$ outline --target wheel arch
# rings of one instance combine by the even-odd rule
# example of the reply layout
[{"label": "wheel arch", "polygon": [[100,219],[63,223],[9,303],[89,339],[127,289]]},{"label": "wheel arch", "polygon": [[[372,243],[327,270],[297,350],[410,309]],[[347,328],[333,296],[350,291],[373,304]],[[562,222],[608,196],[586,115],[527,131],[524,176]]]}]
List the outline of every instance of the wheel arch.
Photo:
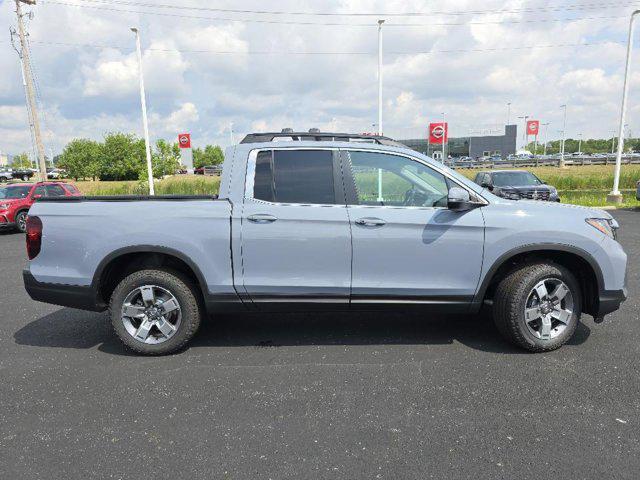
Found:
[{"label": "wheel arch", "polygon": [[177,250],[167,247],[148,245],[140,245],[121,248],[107,255],[99,264],[94,274],[92,282],[92,288],[96,295],[97,303],[107,305],[112,292],[120,281],[129,274],[142,269],[163,267],[178,271],[187,277],[201,292],[202,298],[206,298],[207,292],[207,285],[204,277],[200,269],[192,259]]},{"label": "wheel arch", "polygon": [[499,281],[515,269],[524,264],[547,260],[563,266],[571,271],[575,276],[581,287],[583,300],[582,311],[592,315],[597,311],[599,294],[604,288],[604,281],[602,272],[596,260],[586,251],[577,247],[559,244],[538,244],[524,246],[513,249],[500,256],[488,270],[481,283],[473,303],[475,308],[479,310],[486,299],[492,298],[495,287]]}]

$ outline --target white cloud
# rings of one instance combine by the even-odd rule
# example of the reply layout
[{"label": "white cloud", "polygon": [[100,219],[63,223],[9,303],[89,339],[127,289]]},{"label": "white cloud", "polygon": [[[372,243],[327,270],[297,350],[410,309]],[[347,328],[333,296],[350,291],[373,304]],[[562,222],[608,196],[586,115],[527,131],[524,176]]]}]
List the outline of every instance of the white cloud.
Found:
[{"label": "white cloud", "polygon": [[[152,137],[172,138],[180,130],[191,130],[196,144],[212,142],[228,143],[230,122],[234,123],[236,138],[251,130],[279,130],[284,127],[366,131],[377,121],[377,31],[374,17],[336,18],[335,22],[372,23],[370,27],[311,26],[246,23],[135,14],[43,3],[33,9],[37,16],[29,22],[34,60],[47,119],[43,127],[46,143],[57,151],[74,136],[100,138],[105,131],[120,130],[142,133],[134,38],[128,26],[139,26],[142,37],[144,70]],[[390,16],[384,28],[384,133],[399,138],[425,136],[425,125],[446,113],[453,135],[467,134],[468,128],[505,123],[507,102],[512,102],[511,119],[527,114],[551,122],[549,136],[556,136],[562,120],[561,104],[569,104],[568,135],[608,136],[617,121],[624,64],[627,19],[552,21],[561,18],[625,16],[627,7],[607,10],[520,12],[399,18]],[[436,6],[425,0],[335,0],[328,2],[246,0],[243,9],[354,12],[388,11],[393,13],[444,10],[455,12],[564,6],[560,1],[504,0],[489,4],[476,0],[452,0]],[[0,149],[12,153],[31,149],[17,54],[8,45],[0,51],[0,68],[4,73],[0,88]],[[640,122],[640,74],[633,75],[628,120],[632,126]],[[254,52],[369,52],[364,55],[259,55]],[[0,18],[6,24],[15,24],[11,2],[0,3]],[[533,45],[567,45],[586,42],[608,44],[585,47],[524,48]],[[523,22],[519,23],[448,25],[438,24],[492,21]],[[399,23],[423,23],[421,27],[399,27]],[[207,16],[187,9],[179,14]],[[103,45],[108,49],[66,44]],[[310,16],[309,21],[329,20]]]}]

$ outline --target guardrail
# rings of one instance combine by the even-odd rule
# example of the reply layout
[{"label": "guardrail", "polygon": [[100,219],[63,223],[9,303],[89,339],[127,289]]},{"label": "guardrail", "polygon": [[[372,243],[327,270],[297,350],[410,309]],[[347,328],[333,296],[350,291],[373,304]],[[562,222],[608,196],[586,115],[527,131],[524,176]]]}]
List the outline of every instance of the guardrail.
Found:
[{"label": "guardrail", "polygon": [[[531,158],[504,160],[481,161],[477,160],[471,160],[455,161],[455,159],[446,160],[444,164],[452,168],[483,169],[489,169],[511,167],[527,167],[550,166],[558,167],[560,163],[560,159],[556,158],[538,158]],[[573,166],[602,165],[615,165],[615,157],[571,157],[565,157],[564,165]],[[622,157],[622,164],[640,164],[640,157]]]}]

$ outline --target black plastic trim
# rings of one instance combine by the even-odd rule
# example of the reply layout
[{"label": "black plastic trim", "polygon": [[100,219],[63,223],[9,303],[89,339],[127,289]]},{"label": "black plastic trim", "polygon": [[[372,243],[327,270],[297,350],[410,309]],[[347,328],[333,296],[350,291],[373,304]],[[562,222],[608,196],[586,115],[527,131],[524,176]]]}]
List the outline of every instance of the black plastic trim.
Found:
[{"label": "black plastic trim", "polygon": [[533,253],[547,250],[556,251],[574,254],[587,262],[592,268],[595,273],[598,285],[597,292],[603,292],[604,280],[602,272],[596,260],[587,252],[577,247],[562,244],[548,243],[539,243],[519,247],[508,251],[498,258],[487,272],[476,294],[472,303],[472,313],[477,313],[481,307],[487,290],[497,270],[502,266],[510,259],[518,255],[525,253]]},{"label": "black plastic trim", "polygon": [[25,288],[30,297],[34,300],[46,303],[85,310],[100,312],[106,310],[107,306],[97,301],[96,290],[91,286],[79,286],[40,282],[35,279],[28,269],[22,271]]},{"label": "black plastic trim", "polygon": [[136,246],[126,247],[113,251],[100,262],[96,270],[91,284],[97,294],[100,287],[100,279],[107,265],[112,261],[124,255],[134,253],[156,253],[163,254],[175,257],[184,262],[194,273],[198,282],[208,311],[214,310],[220,310],[217,304],[225,304],[238,303],[244,305],[236,293],[213,293],[209,292],[204,276],[195,262],[188,256],[174,249],[168,247],[153,245],[138,245]]},{"label": "black plastic trim", "polygon": [[597,309],[593,316],[597,319],[601,319],[606,315],[619,309],[621,304],[628,298],[628,293],[626,288],[619,290],[605,290],[600,292]]}]

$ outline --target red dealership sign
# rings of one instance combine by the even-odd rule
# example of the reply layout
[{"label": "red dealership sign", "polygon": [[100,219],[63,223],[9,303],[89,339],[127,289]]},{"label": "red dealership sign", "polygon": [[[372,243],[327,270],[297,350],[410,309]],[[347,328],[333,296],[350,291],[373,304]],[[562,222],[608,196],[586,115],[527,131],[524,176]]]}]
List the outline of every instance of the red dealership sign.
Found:
[{"label": "red dealership sign", "polygon": [[180,148],[191,148],[191,141],[190,134],[188,133],[183,133],[178,135],[178,143]]},{"label": "red dealership sign", "polygon": [[438,122],[440,123],[429,123],[429,144],[442,144],[448,142],[448,123]]},{"label": "red dealership sign", "polygon": [[527,126],[527,135],[530,135],[537,136],[539,132],[539,128],[540,122],[537,120],[529,120],[531,121],[527,121],[526,128]]}]

